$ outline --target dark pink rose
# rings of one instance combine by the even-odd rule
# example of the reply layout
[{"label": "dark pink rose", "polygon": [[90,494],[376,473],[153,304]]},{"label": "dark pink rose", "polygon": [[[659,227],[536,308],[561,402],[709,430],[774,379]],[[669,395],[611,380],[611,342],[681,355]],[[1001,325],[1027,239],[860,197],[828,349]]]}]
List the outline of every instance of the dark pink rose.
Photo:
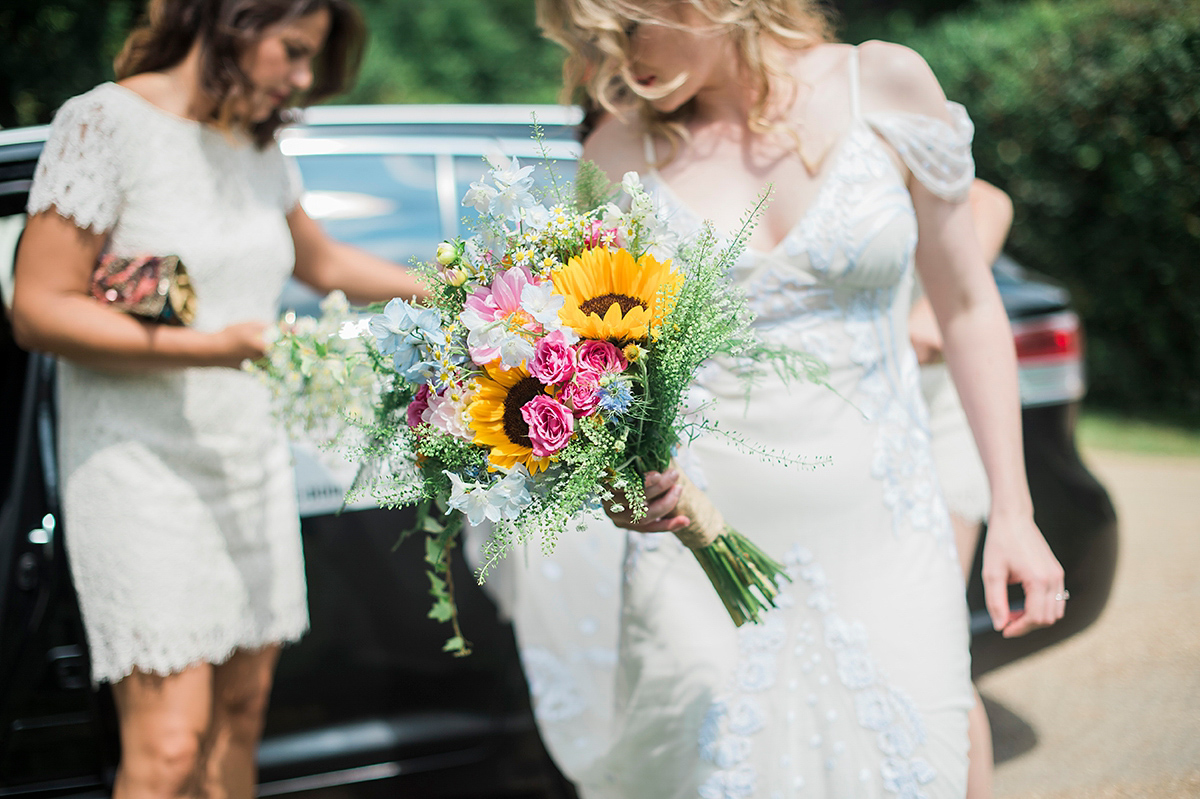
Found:
[{"label": "dark pink rose", "polygon": [[546,395],[539,395],[524,404],[521,409],[522,416],[529,428],[529,435],[534,455],[538,457],[545,457],[555,454],[566,446],[573,434],[574,417],[570,409],[558,401]]},{"label": "dark pink rose", "polygon": [[527,369],[531,375],[547,386],[556,385],[569,381],[575,370],[574,353],[560,331],[555,331],[538,341],[532,358],[527,362]]},{"label": "dark pink rose", "polygon": [[410,403],[406,410],[406,420],[409,427],[414,428],[422,424],[422,415],[429,406],[429,396],[430,390],[428,384],[422,384],[418,390],[414,398]]},{"label": "dark pink rose", "polygon": [[578,345],[576,352],[576,357],[579,369],[586,369],[595,372],[599,375],[616,372],[623,372],[628,366],[628,361],[619,349],[609,342],[600,340],[587,340]]},{"label": "dark pink rose", "polygon": [[572,382],[567,385],[559,396],[562,402],[572,409],[577,418],[588,416],[594,413],[600,399],[599,388],[599,379],[600,375],[590,369],[576,369]]}]

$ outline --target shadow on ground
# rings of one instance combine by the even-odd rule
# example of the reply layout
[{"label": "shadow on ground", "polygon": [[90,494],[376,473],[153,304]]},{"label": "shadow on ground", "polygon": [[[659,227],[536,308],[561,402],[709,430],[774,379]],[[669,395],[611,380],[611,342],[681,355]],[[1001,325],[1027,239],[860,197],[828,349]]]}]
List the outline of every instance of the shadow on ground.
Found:
[{"label": "shadow on ground", "polygon": [[985,695],[981,695],[988,717],[992,734],[995,764],[1000,764],[1026,753],[1033,749],[1038,742],[1037,732],[1029,723],[995,700]]}]

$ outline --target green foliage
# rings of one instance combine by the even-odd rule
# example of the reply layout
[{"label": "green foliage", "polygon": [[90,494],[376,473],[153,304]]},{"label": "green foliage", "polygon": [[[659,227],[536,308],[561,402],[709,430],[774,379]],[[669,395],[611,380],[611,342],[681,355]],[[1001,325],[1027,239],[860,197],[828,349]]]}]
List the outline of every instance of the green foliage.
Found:
[{"label": "green foliage", "polygon": [[534,3],[529,0],[403,0],[363,0],[360,4],[372,32],[361,79],[343,101],[368,103],[383,102],[467,102],[472,103],[555,102],[560,82],[562,51],[541,37],[534,21]]},{"label": "green foliage", "polygon": [[1013,198],[1017,211],[1008,249],[1023,263],[1066,283],[1087,328],[1091,401],[1105,406],[1200,420],[1200,188],[1200,14],[1191,0],[1078,0],[1055,3],[1040,1],[989,7],[942,21],[906,40],[929,61],[950,98],[965,103],[978,126],[975,151],[980,176],[1004,188]]},{"label": "green foliage", "polygon": [[581,212],[587,210],[601,207],[613,199],[615,192],[615,187],[602,169],[591,160],[580,160],[574,181],[575,193],[575,209]]},{"label": "green foliage", "polygon": [[144,0],[5,0],[0,5],[0,31],[4,31],[4,46],[0,48],[0,126],[6,127],[47,123],[63,101],[113,77],[111,61],[119,50],[125,35],[144,5]]}]

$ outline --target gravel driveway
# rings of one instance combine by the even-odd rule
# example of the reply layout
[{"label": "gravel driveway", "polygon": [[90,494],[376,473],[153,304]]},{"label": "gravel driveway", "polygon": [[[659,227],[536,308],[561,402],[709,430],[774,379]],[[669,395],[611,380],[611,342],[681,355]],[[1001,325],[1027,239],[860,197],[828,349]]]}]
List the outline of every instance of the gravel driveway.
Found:
[{"label": "gravel driveway", "polygon": [[1155,457],[1090,449],[1084,459],[1109,490],[1120,518],[1121,546],[1116,582],[1107,610],[1089,629],[1061,644],[984,676],[979,686],[991,714],[998,763],[995,786],[997,799],[1106,799],[1118,797],[1200,797],[1200,459]]}]

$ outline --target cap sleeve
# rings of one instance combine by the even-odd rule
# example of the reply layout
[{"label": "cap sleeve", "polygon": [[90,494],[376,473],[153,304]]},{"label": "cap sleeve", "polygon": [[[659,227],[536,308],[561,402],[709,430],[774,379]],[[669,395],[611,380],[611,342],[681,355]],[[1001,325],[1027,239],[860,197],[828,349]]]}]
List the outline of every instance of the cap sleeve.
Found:
[{"label": "cap sleeve", "polygon": [[295,158],[288,156],[283,156],[283,163],[285,176],[284,199],[284,207],[285,213],[291,213],[299,204],[304,192],[303,180],[301,172]]},{"label": "cap sleeve", "polygon": [[923,115],[903,112],[877,112],[865,115],[866,121],[896,150],[917,179],[929,190],[943,199],[954,202],[965,200],[975,176],[974,162],[971,154],[974,126],[963,106],[949,101],[947,107],[951,121]]},{"label": "cap sleeve", "polygon": [[302,175],[295,158],[284,154],[278,142],[264,152],[264,157],[269,165],[268,170],[280,193],[279,197],[284,214],[289,214],[298,206],[304,192]]},{"label": "cap sleeve", "polygon": [[122,157],[118,134],[118,118],[95,91],[68,100],[56,114],[36,169],[27,204],[27,213],[34,214],[53,208],[62,216],[71,220],[81,228],[105,233],[115,227],[124,202]]}]

